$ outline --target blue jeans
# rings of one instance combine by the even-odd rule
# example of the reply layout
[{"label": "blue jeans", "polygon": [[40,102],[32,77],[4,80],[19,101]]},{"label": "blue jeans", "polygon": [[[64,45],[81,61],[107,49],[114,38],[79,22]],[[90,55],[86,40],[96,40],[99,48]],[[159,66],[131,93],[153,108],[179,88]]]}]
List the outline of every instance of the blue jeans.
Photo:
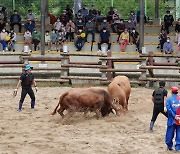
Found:
[{"label": "blue jeans", "polygon": [[6,41],[4,40],[0,40],[0,42],[2,45],[3,50],[5,50],[7,46]]},{"label": "blue jeans", "polygon": [[180,125],[175,125],[175,124],[171,126],[167,126],[167,128],[165,142],[167,145],[168,149],[172,149],[173,143],[174,133],[176,130],[176,134],[175,143],[176,141],[175,146],[175,150],[180,150]]}]

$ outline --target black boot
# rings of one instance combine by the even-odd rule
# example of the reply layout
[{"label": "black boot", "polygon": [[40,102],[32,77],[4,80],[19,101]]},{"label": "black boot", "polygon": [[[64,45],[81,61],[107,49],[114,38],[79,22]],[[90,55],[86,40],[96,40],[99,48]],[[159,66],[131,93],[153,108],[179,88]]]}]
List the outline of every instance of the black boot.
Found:
[{"label": "black boot", "polygon": [[153,130],[154,122],[152,121],[151,120],[150,125],[149,131],[152,132],[153,132]]}]

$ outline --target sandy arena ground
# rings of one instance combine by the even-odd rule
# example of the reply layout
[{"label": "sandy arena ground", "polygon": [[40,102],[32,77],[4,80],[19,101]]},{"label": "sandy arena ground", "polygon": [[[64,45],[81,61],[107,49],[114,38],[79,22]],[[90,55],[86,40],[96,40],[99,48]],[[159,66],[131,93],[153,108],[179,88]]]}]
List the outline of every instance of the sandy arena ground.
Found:
[{"label": "sandy arena ground", "polygon": [[12,97],[13,87],[0,87],[0,98],[1,102],[0,109],[0,154],[159,154],[174,153],[172,152],[167,152],[164,140],[166,128],[166,119],[163,115],[159,115],[154,128],[153,134],[148,131],[149,127],[149,123],[151,118],[153,105],[151,99],[152,89],[142,88],[132,88],[132,91],[129,103],[129,110],[126,114],[116,118],[112,113],[107,117],[97,120],[92,113],[87,119],[83,117],[82,113],[78,113],[73,117],[70,120],[67,125],[61,125],[61,117],[57,114],[51,117],[50,114],[54,109],[58,102],[59,96],[70,88],[68,87],[39,87],[38,91],[36,94],[36,110],[30,110],[30,98],[27,96],[23,106],[22,112],[18,113],[17,108],[21,89],[19,89],[18,94],[14,100]]}]

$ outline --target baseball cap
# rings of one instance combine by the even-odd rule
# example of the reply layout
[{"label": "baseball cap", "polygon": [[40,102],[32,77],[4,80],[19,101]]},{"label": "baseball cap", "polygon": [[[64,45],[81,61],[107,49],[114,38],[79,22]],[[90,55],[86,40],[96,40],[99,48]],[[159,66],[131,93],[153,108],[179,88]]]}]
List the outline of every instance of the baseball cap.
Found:
[{"label": "baseball cap", "polygon": [[173,93],[177,93],[178,91],[178,87],[173,86],[172,88],[171,86],[171,90]]},{"label": "baseball cap", "polygon": [[33,68],[32,66],[28,64],[27,66],[26,64],[25,71],[26,71],[30,69],[34,69]]}]

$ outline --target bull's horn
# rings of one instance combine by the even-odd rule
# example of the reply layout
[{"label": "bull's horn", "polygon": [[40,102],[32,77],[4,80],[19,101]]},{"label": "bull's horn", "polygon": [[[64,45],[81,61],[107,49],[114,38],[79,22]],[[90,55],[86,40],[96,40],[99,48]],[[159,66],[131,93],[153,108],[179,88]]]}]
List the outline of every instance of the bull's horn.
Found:
[{"label": "bull's horn", "polygon": [[116,111],[113,109],[112,108],[112,113],[116,115],[117,115]]}]

